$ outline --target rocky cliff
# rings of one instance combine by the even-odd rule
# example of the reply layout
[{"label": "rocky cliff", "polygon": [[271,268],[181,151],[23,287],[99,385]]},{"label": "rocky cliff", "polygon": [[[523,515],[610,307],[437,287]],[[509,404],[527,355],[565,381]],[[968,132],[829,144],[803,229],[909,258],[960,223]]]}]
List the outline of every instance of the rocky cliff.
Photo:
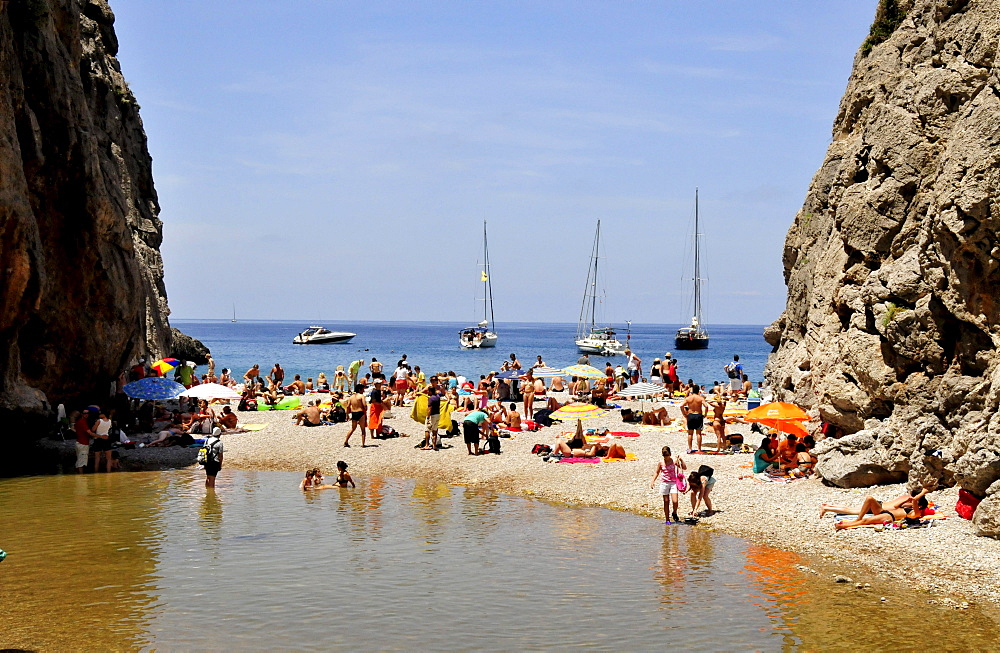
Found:
[{"label": "rocky cliff", "polygon": [[16,436],[13,426],[45,411],[49,403],[107,398],[110,383],[135,356],[165,354],[171,337],[160,253],[161,223],[139,108],[122,75],[118,61],[113,15],[105,0],[0,0],[0,301],[0,421],[5,425],[4,442]]},{"label": "rocky cliff", "polygon": [[[1000,302],[1000,87],[997,52],[1000,41],[1000,0],[882,0],[871,36],[860,49],[834,125],[831,145],[787,236],[783,260],[789,299],[784,313],[764,333],[774,350],[765,374],[780,398],[796,402],[851,435],[820,444],[820,469],[826,478],[843,486],[870,484],[908,476],[913,483],[958,485],[1000,503]],[[1000,533],[984,524],[990,511],[981,508],[976,518],[990,535]]]}]

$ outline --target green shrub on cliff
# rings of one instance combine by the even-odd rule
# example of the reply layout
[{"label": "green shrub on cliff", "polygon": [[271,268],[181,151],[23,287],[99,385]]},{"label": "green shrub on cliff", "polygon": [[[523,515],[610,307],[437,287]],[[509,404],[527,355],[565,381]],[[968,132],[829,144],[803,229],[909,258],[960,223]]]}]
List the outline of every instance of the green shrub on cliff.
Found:
[{"label": "green shrub on cliff", "polygon": [[875,46],[887,40],[901,23],[912,3],[904,1],[892,0],[880,0],[869,35],[861,46],[862,56],[867,56]]}]

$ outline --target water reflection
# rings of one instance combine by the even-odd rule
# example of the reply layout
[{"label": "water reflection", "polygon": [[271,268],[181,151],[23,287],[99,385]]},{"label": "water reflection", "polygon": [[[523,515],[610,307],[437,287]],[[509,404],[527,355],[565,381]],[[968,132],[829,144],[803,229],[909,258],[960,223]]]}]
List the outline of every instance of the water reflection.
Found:
[{"label": "water reflection", "polygon": [[476,539],[485,540],[495,531],[499,522],[498,517],[495,513],[500,505],[500,496],[490,493],[486,493],[470,487],[463,487],[462,492],[461,513],[465,520],[465,525]]},{"label": "water reflection", "polygon": [[674,528],[666,527],[661,539],[657,564],[654,569],[654,578],[660,585],[662,592],[660,602],[665,605],[680,604],[684,603],[684,593],[685,573],[687,566],[687,559],[681,548],[681,541],[684,531],[679,527]]},{"label": "water reflection", "polygon": [[[199,508],[199,524],[202,528],[204,534],[209,540],[217,545],[222,539],[222,525],[223,505],[217,493],[214,489],[206,489],[201,501]],[[213,557],[218,558],[218,548],[216,545]]]},{"label": "water reflection", "polygon": [[441,542],[446,530],[446,526],[449,520],[449,512],[452,488],[448,484],[436,482],[417,481],[414,485],[412,492],[414,516],[417,521],[416,539],[424,545],[424,551],[431,552],[438,551],[437,545]]}]

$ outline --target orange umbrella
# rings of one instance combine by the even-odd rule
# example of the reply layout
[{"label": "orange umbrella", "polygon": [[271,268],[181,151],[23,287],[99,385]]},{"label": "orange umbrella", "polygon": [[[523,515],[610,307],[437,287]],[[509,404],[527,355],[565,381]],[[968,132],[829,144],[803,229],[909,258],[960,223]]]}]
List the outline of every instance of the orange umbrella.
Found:
[{"label": "orange umbrella", "polygon": [[812,419],[807,413],[793,404],[782,402],[775,402],[760,406],[747,412],[743,419],[747,422],[755,422],[775,428],[786,433],[791,433],[801,437],[809,434],[801,423]]}]

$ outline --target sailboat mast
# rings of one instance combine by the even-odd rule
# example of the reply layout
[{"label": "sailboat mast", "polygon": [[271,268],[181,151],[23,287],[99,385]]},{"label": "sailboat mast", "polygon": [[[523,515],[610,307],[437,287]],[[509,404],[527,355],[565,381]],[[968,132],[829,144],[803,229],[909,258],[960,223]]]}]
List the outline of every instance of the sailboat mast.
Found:
[{"label": "sailboat mast", "polygon": [[487,236],[487,223],[484,219],[484,277],[485,275],[484,288],[485,294],[488,305],[484,306],[484,320],[488,319],[492,331],[495,331],[492,294],[490,266],[489,267]]},{"label": "sailboat mast", "polygon": [[599,248],[600,228],[600,220],[598,220],[596,233],[593,260],[593,283],[591,289],[592,293],[591,312],[591,332],[596,324],[596,305],[597,293],[598,271]]},{"label": "sailboat mast", "polygon": [[699,222],[698,189],[696,188],[695,208],[694,261],[694,312],[698,322],[698,328],[701,329],[702,313],[700,291],[701,282],[700,271],[700,245]]}]

